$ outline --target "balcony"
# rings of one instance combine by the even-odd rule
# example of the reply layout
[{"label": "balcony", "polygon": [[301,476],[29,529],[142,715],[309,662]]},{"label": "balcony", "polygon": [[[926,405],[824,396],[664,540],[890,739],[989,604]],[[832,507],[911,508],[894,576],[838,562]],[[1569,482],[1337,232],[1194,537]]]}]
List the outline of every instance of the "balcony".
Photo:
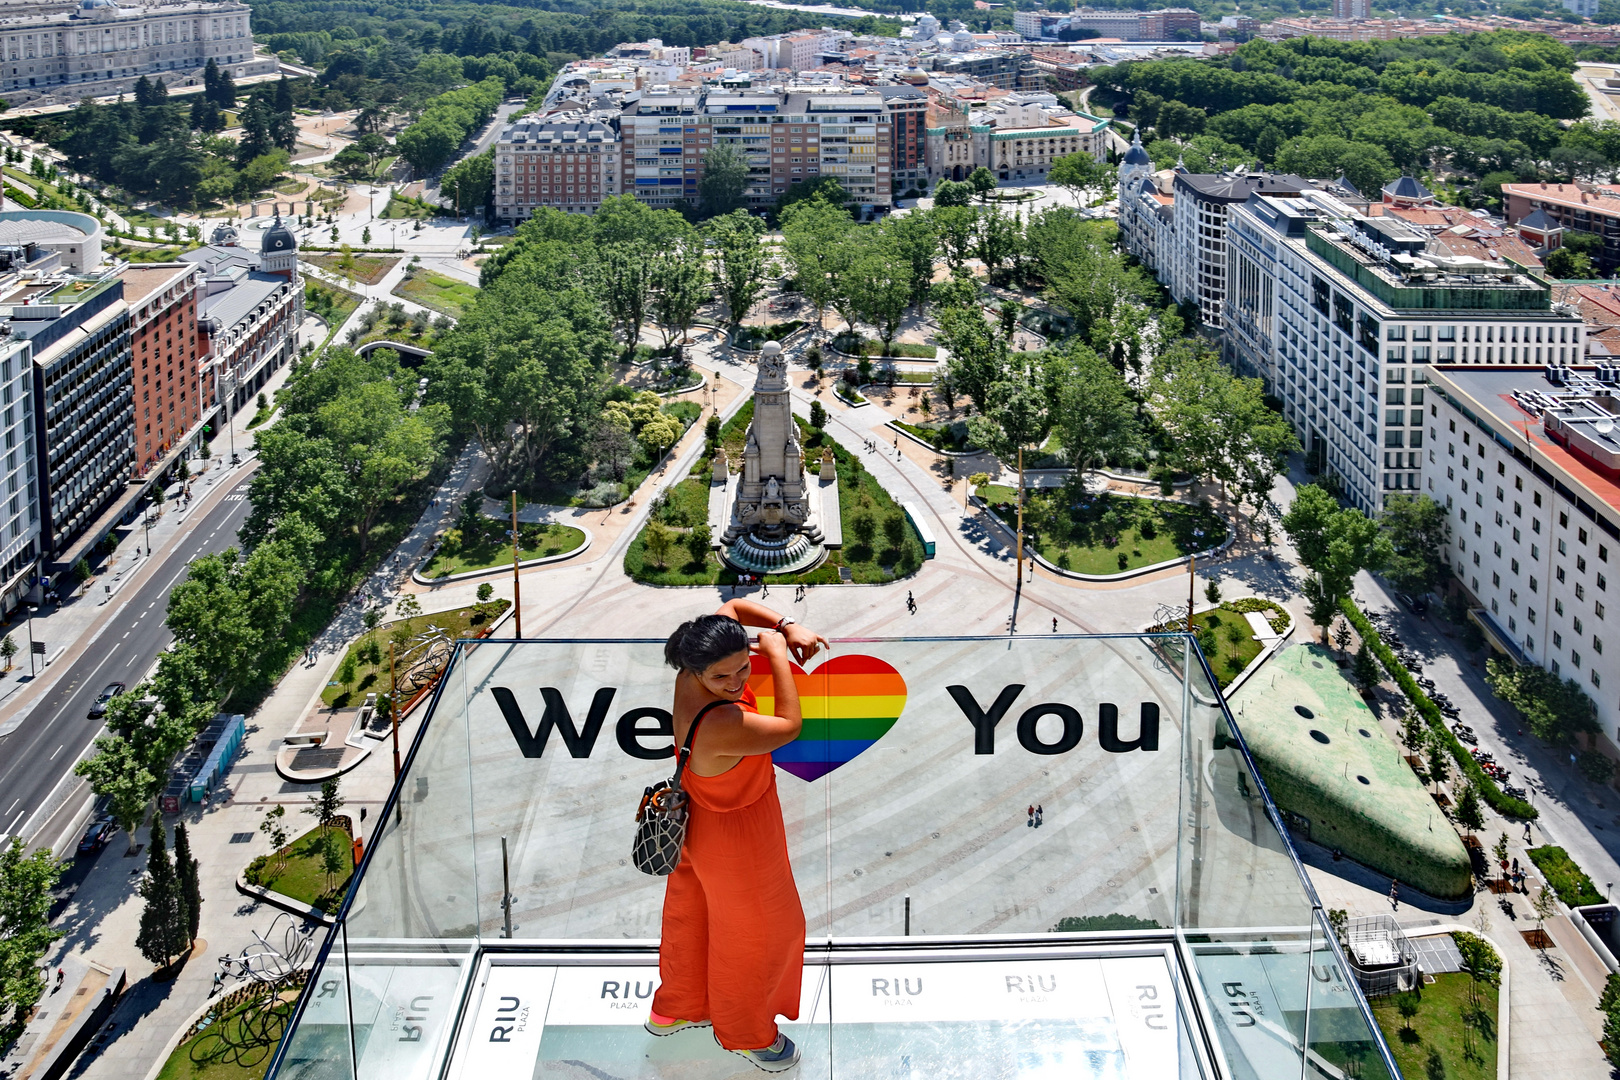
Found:
[{"label": "balcony", "polygon": [[[979,1077],[1261,1078],[1398,1076],[1241,741],[1198,656],[1185,671],[1185,637],[1049,637],[835,641],[832,655],[798,678],[806,734],[774,755],[790,855],[809,929],[800,1016],[782,1027],[804,1050],[799,1077]],[[629,865],[633,810],[645,785],[668,775],[670,675],[658,641],[461,642],[441,684],[268,1074],[312,1080],[535,1076],[735,1078],[743,1067],[702,1032],[657,1040],[641,1031],[655,983],[664,884]],[[833,663],[854,653],[889,667],[903,687],[874,689]],[[1041,804],[1041,828],[1025,811]]]}]

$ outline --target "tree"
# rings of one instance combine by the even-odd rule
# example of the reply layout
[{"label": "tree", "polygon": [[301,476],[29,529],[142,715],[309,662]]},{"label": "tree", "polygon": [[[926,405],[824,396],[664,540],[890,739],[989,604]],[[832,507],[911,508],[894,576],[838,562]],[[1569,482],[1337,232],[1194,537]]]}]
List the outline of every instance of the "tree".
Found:
[{"label": "tree", "polygon": [[1427,729],[1420,715],[1414,710],[1408,709],[1401,719],[1401,740],[1403,745],[1408,752],[1415,755],[1421,751],[1427,738]]},{"label": "tree", "polygon": [[673,536],[670,528],[661,521],[655,519],[648,522],[644,531],[644,545],[658,567],[667,566],[667,558],[673,544]]},{"label": "tree", "polygon": [[1396,995],[1396,1003],[1397,1009],[1402,1019],[1402,1026],[1405,1031],[1411,1031],[1411,1022],[1416,1016],[1420,1010],[1421,996],[1415,991],[1406,991]]},{"label": "tree", "polygon": [[1550,251],[1545,258],[1544,263],[1548,277],[1570,280],[1589,280],[1595,278],[1597,274],[1588,255],[1561,247]]},{"label": "tree", "polygon": [[174,866],[179,889],[187,914],[187,942],[194,942],[198,936],[202,901],[200,886],[198,861],[191,854],[187,829],[185,823],[181,822],[175,828]]},{"label": "tree", "polygon": [[[490,149],[482,153],[467,157],[446,171],[440,185],[441,195],[447,194],[451,198],[454,211],[458,216],[470,211],[481,210],[488,204],[493,191],[495,175],[494,150]],[[365,136],[365,138],[382,138],[379,136]]]},{"label": "tree", "polygon": [[1521,666],[1494,658],[1487,661],[1486,682],[1496,696],[1512,705],[1524,715],[1533,734],[1545,741],[1556,743],[1570,743],[1578,733],[1599,731],[1596,705],[1574,679],[1563,680],[1546,669],[1532,665]]},{"label": "tree", "polygon": [[891,234],[879,231],[860,244],[844,279],[844,288],[849,291],[850,306],[863,321],[875,329],[883,345],[883,355],[889,355],[893,338],[912,300],[911,268]]},{"label": "tree", "polygon": [[627,353],[635,348],[652,300],[654,269],[654,253],[634,244],[614,244],[602,251],[597,291],[614,322],[621,330]]},{"label": "tree", "polygon": [[5,659],[5,670],[9,672],[13,665],[13,659],[19,649],[12,636],[8,634],[0,642],[0,658]]},{"label": "tree", "polygon": [[811,427],[819,431],[824,428],[828,420],[829,415],[825,407],[819,399],[814,399],[811,404],[809,420]]},{"label": "tree", "polygon": [[1387,565],[1392,553],[1390,540],[1375,523],[1355,508],[1340,508],[1332,496],[1318,485],[1306,484],[1296,489],[1294,501],[1281,520],[1297,550],[1301,561],[1313,573],[1307,582],[1306,595],[1321,602],[1320,608],[1314,604],[1312,618],[1325,628],[1327,624],[1318,616],[1337,609],[1339,601],[1349,593],[1354,574],[1361,569],[1376,571]]},{"label": "tree", "polygon": [[483,582],[478,588],[476,596],[479,603],[488,603],[493,597],[494,592],[493,585],[488,582]]},{"label": "tree", "polygon": [[911,302],[920,313],[931,292],[940,242],[934,217],[925,214],[911,213],[902,217],[885,219],[882,226],[898,257],[906,267],[909,280]]},{"label": "tree", "polygon": [[1484,820],[1477,791],[1472,783],[1467,783],[1459,795],[1455,813],[1458,823],[1463,826],[1470,838],[1477,831],[1484,827]]},{"label": "tree", "polygon": [[955,391],[968,396],[981,414],[988,408],[991,387],[1005,376],[1010,361],[1007,341],[991,329],[978,305],[978,285],[972,281],[958,278],[943,290],[946,296],[937,313],[940,329],[938,337],[950,352],[945,373]]},{"label": "tree", "polygon": [[[1546,920],[1557,914],[1558,908],[1556,895],[1543,883],[1532,903],[1532,908],[1537,918],[1537,931],[1543,931],[1543,925]],[[1543,932],[1541,939],[1544,951],[1547,938]]]},{"label": "tree", "polygon": [[272,858],[278,870],[286,863],[284,850],[290,838],[284,823],[285,806],[278,804],[265,812],[258,830],[269,842],[271,846]]},{"label": "tree", "polygon": [[1206,583],[1205,592],[1206,601],[1212,605],[1218,605],[1220,602],[1221,592],[1219,586],[1218,581],[1215,577],[1211,577]]},{"label": "tree", "polygon": [[712,533],[707,523],[700,523],[691,528],[687,534],[687,546],[694,563],[702,563],[708,556],[712,543]]},{"label": "tree", "polygon": [[974,188],[970,183],[947,180],[942,180],[936,185],[934,197],[935,208],[964,208],[968,206],[974,194]]},{"label": "tree", "polygon": [[638,437],[648,453],[650,459],[657,462],[662,456],[681,436],[683,429],[678,419],[666,413],[660,412],[641,426]]},{"label": "tree", "polygon": [[978,218],[974,251],[985,267],[993,284],[1002,278],[1000,272],[1003,263],[1015,261],[1023,248],[1024,238],[1018,219],[1001,211],[999,207],[992,206],[981,209]]},{"label": "tree", "polygon": [[335,680],[344,687],[346,692],[352,689],[354,682],[358,675],[358,659],[356,653],[352,650],[346,652],[334,674]]},{"label": "tree", "polygon": [[415,594],[407,593],[397,602],[395,610],[396,617],[401,620],[408,620],[416,618],[423,614],[420,602]]},{"label": "tree", "polygon": [[997,188],[997,180],[994,174],[987,168],[980,166],[969,175],[966,181],[976,195],[982,198]]},{"label": "tree", "polygon": [[339,791],[339,782],[337,778],[324,781],[321,785],[320,790],[307,796],[307,804],[302,813],[315,818],[324,838],[344,803]]},{"label": "tree", "polygon": [[712,296],[712,287],[701,242],[693,238],[675,244],[660,251],[653,261],[651,276],[652,297],[651,311],[663,335],[663,347],[667,349],[678,341],[684,341],[696,318],[698,311]]},{"label": "tree", "polygon": [[72,572],[75,582],[82,589],[86,586],[93,576],[93,572],[87,559],[82,558],[73,564]]},{"label": "tree", "polygon": [[1222,633],[1227,641],[1231,666],[1235,668],[1237,664],[1239,650],[1244,641],[1252,636],[1245,625],[1241,625],[1236,621],[1226,621],[1222,628]]},{"label": "tree", "polygon": [[1427,769],[1429,780],[1438,787],[1447,781],[1450,775],[1450,763],[1443,740],[1437,736],[1431,736],[1427,749]]},{"label": "tree", "polygon": [[851,241],[855,225],[842,206],[819,198],[812,198],[789,206],[782,213],[782,230],[786,255],[795,277],[798,290],[815,309],[816,319],[813,338],[821,332],[824,312],[842,292],[842,278],[853,252]]},{"label": "tree", "polygon": [[1446,580],[1447,567],[1443,557],[1451,538],[1446,509],[1429,496],[1419,494],[1391,494],[1387,499],[1378,523],[1391,542],[1391,554],[1383,573],[1398,590],[1420,596],[1435,589]]},{"label": "tree", "polygon": [[1377,685],[1380,680],[1380,674],[1377,662],[1364,641],[1355,655],[1352,668],[1353,674],[1357,683],[1364,691],[1370,690]]},{"label": "tree", "polygon": [[1069,465],[1080,475],[1099,463],[1133,457],[1143,440],[1135,402],[1121,373],[1082,342],[1074,342],[1065,353],[1053,353],[1047,363],[1046,377],[1052,402],[1052,422]]},{"label": "tree", "polygon": [[1506,872],[1509,859],[1509,840],[1506,832],[1502,832],[1492,848],[1492,852],[1499,866]]},{"label": "tree", "polygon": [[869,550],[873,547],[876,535],[876,524],[872,515],[865,512],[859,512],[852,516],[850,524],[851,532],[859,545]]},{"label": "tree", "polygon": [[1333,634],[1334,644],[1341,654],[1347,652],[1352,636],[1347,622],[1341,617],[1336,622]]},{"label": "tree", "polygon": [[65,867],[46,850],[25,854],[26,846],[20,837],[14,837],[0,851],[0,1042],[18,1037],[29,1013],[46,989],[39,964],[51,943],[64,935],[49,926],[50,909],[56,898],[52,895]]},{"label": "tree", "polygon": [[700,204],[704,216],[712,218],[727,215],[740,210],[744,206],[748,183],[748,163],[737,146],[729,142],[718,142],[702,156],[702,173],[697,184]]},{"label": "tree", "polygon": [[882,524],[884,536],[889,551],[899,552],[906,539],[906,520],[902,513],[897,512],[889,514],[885,517]]},{"label": "tree", "polygon": [[145,904],[140,918],[136,945],[142,956],[159,968],[166,968],[175,957],[185,952],[190,942],[188,935],[189,917],[177,875],[166,848],[163,825],[160,817],[153,822],[148,850],[147,873],[137,889]]},{"label": "tree", "polygon": [[326,891],[331,892],[336,886],[336,879],[349,865],[346,857],[344,837],[339,833],[323,833],[319,843],[319,849],[322,870],[325,878]]},{"label": "tree", "polygon": [[1055,159],[1047,173],[1047,181],[1068,191],[1078,205],[1083,204],[1086,192],[1096,190],[1103,201],[1111,198],[1117,186],[1117,168],[1098,162],[1090,153],[1075,153]]},{"label": "tree", "polygon": [[708,222],[707,230],[718,246],[717,282],[728,310],[728,320],[733,327],[740,325],[763,291],[766,279],[776,272],[775,264],[768,258],[760,242],[764,227],[762,222],[740,209]]}]

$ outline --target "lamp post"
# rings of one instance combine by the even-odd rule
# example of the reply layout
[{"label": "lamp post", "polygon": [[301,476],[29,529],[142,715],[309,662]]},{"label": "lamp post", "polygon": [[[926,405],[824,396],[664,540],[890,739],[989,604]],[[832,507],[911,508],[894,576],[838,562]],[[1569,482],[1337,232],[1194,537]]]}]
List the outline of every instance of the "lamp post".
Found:
[{"label": "lamp post", "polygon": [[27,630],[29,642],[30,668],[30,678],[35,677],[34,642],[31,624],[33,615],[37,612],[37,605],[29,603],[25,605],[27,613]]},{"label": "lamp post", "polygon": [[227,371],[220,376],[221,381],[224,385],[224,395],[222,399],[222,404],[224,408],[224,423],[227,428],[231,455],[231,464],[236,464],[238,460],[234,445],[234,430],[232,426],[232,404],[236,387],[236,377],[234,373]]}]

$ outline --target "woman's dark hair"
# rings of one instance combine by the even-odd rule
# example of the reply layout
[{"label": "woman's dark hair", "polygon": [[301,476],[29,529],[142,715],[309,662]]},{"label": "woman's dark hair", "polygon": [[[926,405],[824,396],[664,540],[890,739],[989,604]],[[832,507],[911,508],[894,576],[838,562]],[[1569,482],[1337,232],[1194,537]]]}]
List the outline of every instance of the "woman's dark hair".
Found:
[{"label": "woman's dark hair", "polygon": [[664,652],[666,661],[674,669],[701,672],[720,660],[748,649],[749,641],[747,632],[740,622],[728,616],[710,614],[682,623],[667,639]]}]

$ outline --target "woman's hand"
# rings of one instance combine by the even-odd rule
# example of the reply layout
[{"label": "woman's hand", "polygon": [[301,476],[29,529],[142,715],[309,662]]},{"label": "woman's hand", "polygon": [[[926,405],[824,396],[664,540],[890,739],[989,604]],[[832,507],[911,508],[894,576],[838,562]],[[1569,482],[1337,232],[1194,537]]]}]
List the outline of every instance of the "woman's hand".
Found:
[{"label": "woman's hand", "polygon": [[821,648],[829,648],[827,640],[801,624],[792,623],[782,629],[781,634],[795,659],[802,664],[814,656]]},{"label": "woman's hand", "polygon": [[788,646],[783,633],[769,629],[761,629],[758,635],[754,650],[758,654],[771,659],[781,658],[786,659],[788,655]]}]

